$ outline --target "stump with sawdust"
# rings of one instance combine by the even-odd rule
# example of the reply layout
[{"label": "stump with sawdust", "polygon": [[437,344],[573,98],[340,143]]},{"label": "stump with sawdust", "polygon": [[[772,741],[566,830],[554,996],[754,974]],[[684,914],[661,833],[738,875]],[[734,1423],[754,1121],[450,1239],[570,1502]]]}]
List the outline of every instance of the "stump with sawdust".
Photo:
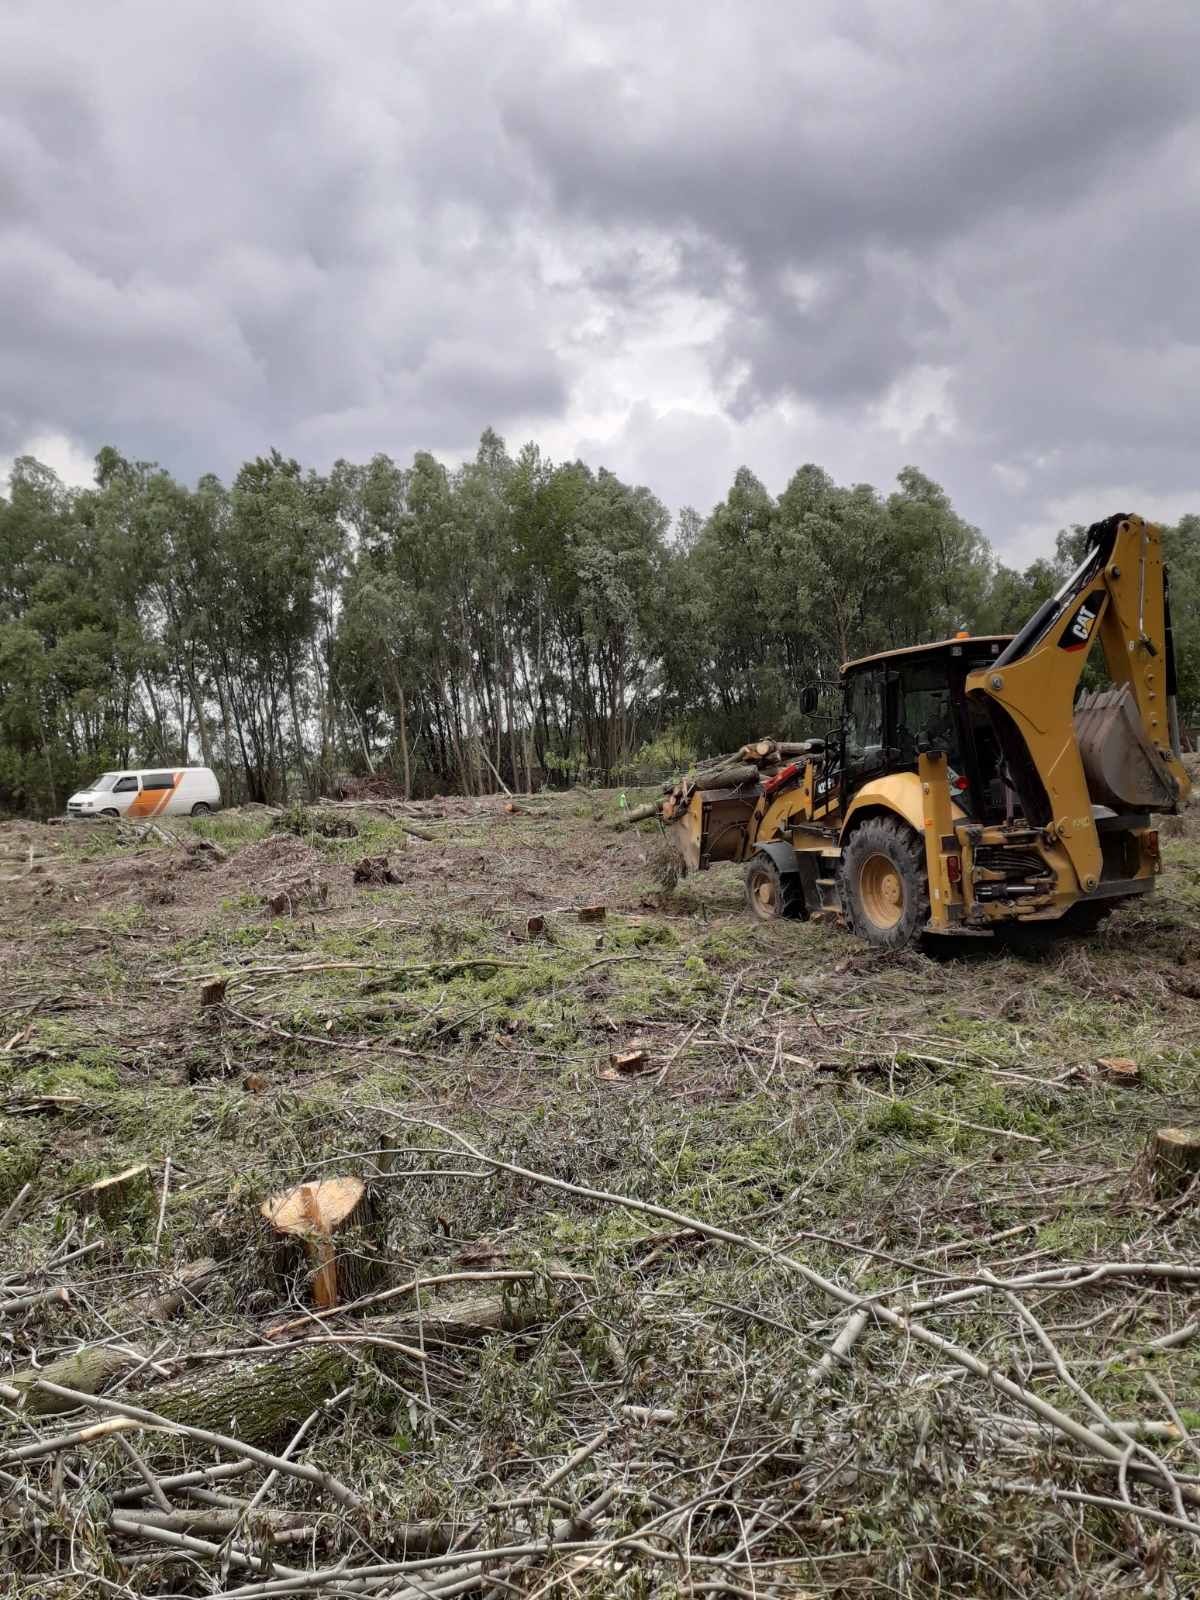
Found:
[{"label": "stump with sawdust", "polygon": [[380,1222],[372,1196],[362,1179],[344,1175],[302,1184],[269,1198],[260,1210],[277,1241],[277,1263],[282,1273],[291,1276],[299,1266],[305,1269],[314,1306],[327,1310],[371,1292],[382,1282],[385,1266],[380,1240]]}]

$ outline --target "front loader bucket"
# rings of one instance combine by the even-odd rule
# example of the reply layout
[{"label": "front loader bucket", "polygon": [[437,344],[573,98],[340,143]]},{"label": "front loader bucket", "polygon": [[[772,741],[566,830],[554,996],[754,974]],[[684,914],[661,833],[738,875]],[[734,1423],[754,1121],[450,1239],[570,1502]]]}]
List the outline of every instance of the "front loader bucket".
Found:
[{"label": "front loader bucket", "polygon": [[703,870],[716,861],[742,859],[747,831],[758,797],[757,793],[744,795],[733,789],[697,790],[693,792],[687,806],[668,818],[664,815],[668,839],[691,872]]},{"label": "front loader bucket", "polygon": [[1145,734],[1136,703],[1128,684],[1117,688],[1082,695],[1076,707],[1074,719],[1075,732],[1091,800],[1120,812],[1175,812],[1178,808],[1178,788],[1168,767]]}]

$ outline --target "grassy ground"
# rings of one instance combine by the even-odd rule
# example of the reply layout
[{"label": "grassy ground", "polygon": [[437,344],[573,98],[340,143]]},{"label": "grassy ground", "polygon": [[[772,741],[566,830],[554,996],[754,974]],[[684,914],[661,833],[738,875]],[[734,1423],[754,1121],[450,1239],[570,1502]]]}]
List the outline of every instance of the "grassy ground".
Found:
[{"label": "grassy ground", "polygon": [[[307,1304],[306,1283],[276,1274],[257,1208],[282,1186],[337,1171],[371,1179],[390,1281],[485,1271],[534,1273],[511,1329],[414,1363],[358,1354],[351,1393],[315,1425],[300,1452],[363,1492],[368,1506],[314,1534],[309,1563],[384,1559],[391,1524],[435,1515],[516,1542],[611,1488],[599,1532],[608,1540],[649,1528],[615,1554],[563,1553],[507,1581],[520,1594],[985,1595],[1195,1594],[1200,1545],[1160,1519],[1176,1513],[1143,1454],[1126,1465],[1133,1512],[1055,1496],[1120,1497],[1119,1473],[930,1346],[870,1321],[844,1367],[809,1372],[843,1325],[846,1309],[779,1259],[786,1254],[852,1293],[900,1308],[993,1274],[1007,1280],[1082,1263],[1194,1263],[1195,1211],[1155,1204],[1140,1159],[1153,1128],[1200,1123],[1200,830],[1198,814],[1165,830],[1166,875],[1153,899],[1117,912],[1098,936],[1025,955],[980,942],[882,956],[828,925],[753,926],[732,868],[661,889],[655,827],[613,833],[614,797],[576,794],[522,804],[431,803],[419,839],[365,811],[353,840],[272,834],[261,811],[171,827],[221,845],[225,862],[103,827],[0,827],[6,913],[0,947],[0,1210],[32,1186],[6,1236],[0,1328],[14,1370],[125,1331],[115,1309],[203,1255],[221,1266],[176,1320],[137,1335],[166,1374],[185,1369],[198,1350],[261,1344],[263,1329]],[[938,1334],[1074,1417],[1190,1425],[1200,1377],[1200,1338],[1156,1353],[1138,1349],[1197,1316],[1197,1283],[1129,1270],[1088,1286],[988,1289],[924,1316]],[[204,1561],[114,1537],[103,1519],[131,1464],[112,1442],[34,1468],[56,1511],[10,1509],[0,1527],[12,1595],[212,1593]],[[751,1237],[775,1256],[474,1160],[444,1130],[503,1160],[578,1189],[607,1191]],[[147,1161],[151,1180],[107,1223],[82,1218],[73,1201],[95,1178]],[[67,1285],[72,1301],[4,1315],[4,1300],[51,1281]],[[354,885],[352,862],[386,852],[402,882],[379,889]],[[1155,1439],[1187,1492],[1200,1448],[1179,1436]],[[601,1432],[601,1444],[550,1495],[544,1480]],[[156,1378],[144,1368],[123,1391],[153,1407]],[[271,1503],[303,1507],[306,1486],[286,1480]],[[225,978],[223,1003],[200,1006],[203,984]],[[270,915],[262,900],[282,887],[292,914]],[[60,1269],[53,1261],[96,1238],[101,1246]],[[633,1049],[646,1059],[626,1072],[611,1057]],[[1133,1078],[1098,1064],[1117,1058],[1136,1064]]]}]

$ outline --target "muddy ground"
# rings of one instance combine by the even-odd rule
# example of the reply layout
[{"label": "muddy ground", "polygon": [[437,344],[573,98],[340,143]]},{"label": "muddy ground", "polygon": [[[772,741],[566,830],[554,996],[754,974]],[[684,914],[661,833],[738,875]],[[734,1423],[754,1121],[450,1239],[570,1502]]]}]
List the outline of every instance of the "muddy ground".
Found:
[{"label": "muddy ground", "polygon": [[[171,1498],[173,1524],[114,1525],[114,1500],[142,1478],[111,1438],[16,1460],[12,1453],[79,1424],[7,1402],[0,1463],[8,1594],[35,1595],[262,1593],[733,1595],[1192,1595],[1200,1579],[1193,1519],[1200,1489],[1197,1226],[1192,1198],[1156,1195],[1144,1154],[1154,1129],[1200,1123],[1200,811],[1163,827],[1166,870],[1154,898],[1116,912],[1098,936],[1023,952],[975,941],[883,956],[827,924],[751,925],[734,868],[665,887],[655,826],[614,832],[615,796],[577,792],[548,799],[427,802],[400,815],[354,809],[355,838],[276,832],[262,810],[167,826],[167,840],[109,826],[0,823],[0,1209],[20,1203],[3,1225],[0,1380],[93,1345],[137,1354],[103,1392],[149,1408],[197,1371],[219,1380],[226,1351],[275,1370],[307,1351],[270,1352],[281,1322],[345,1341],[333,1407],[301,1384],[261,1431],[273,1451],[314,1416],[295,1457],[337,1475],[359,1502],[352,1511],[284,1473],[226,1544]],[[282,1188],[336,1172],[368,1181],[373,1284],[398,1289],[389,1313],[502,1295],[497,1323],[412,1358],[380,1345],[380,1304],[313,1322],[313,1276],[300,1257],[281,1260],[259,1208]],[[403,1568],[416,1536],[396,1532],[434,1518],[460,1547],[526,1551],[465,1572],[447,1563],[342,1581],[336,1565]],[[129,1316],[201,1258],[215,1263],[168,1318]],[[87,1196],[95,1181],[144,1162],[148,1170],[101,1216]],[[136,1446],[158,1473],[158,1448],[212,1461],[214,1449],[146,1432]],[[843,1361],[820,1364],[858,1300],[868,1308]],[[354,863],[387,854],[397,884],[357,885]],[[932,1341],[903,1327],[912,1305],[965,1291],[920,1313]],[[248,1415],[232,1406],[223,1433],[247,1441]],[[312,1582],[270,1577],[282,1554]],[[1043,1406],[1086,1428],[1071,1437]]]}]

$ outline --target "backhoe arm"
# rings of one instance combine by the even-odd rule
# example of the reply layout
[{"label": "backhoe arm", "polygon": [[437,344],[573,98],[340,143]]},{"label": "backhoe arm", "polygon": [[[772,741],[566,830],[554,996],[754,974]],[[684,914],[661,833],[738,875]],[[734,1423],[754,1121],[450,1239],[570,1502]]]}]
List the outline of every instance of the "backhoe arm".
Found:
[{"label": "backhoe arm", "polygon": [[[1029,822],[1062,841],[1085,894],[1096,888],[1101,874],[1101,849],[1093,812],[1097,786],[1098,751],[1121,718],[1123,735],[1135,758],[1139,805],[1146,810],[1176,812],[1191,790],[1180,757],[1174,707],[1174,667],[1160,529],[1136,516],[1115,516],[1089,529],[1087,557],[1056,595],[1039,609],[992,665],[968,675],[967,693],[986,699]],[[1098,632],[1114,691],[1075,712],[1075,696],[1084,663]]]}]

